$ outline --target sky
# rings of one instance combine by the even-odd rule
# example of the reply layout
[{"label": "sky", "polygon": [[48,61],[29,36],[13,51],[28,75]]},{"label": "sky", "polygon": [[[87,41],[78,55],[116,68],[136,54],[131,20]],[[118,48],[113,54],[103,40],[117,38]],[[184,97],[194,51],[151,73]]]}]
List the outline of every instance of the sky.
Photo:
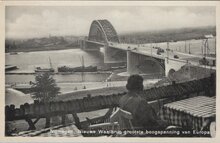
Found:
[{"label": "sky", "polygon": [[208,7],[203,6],[191,7],[193,6],[179,7],[175,6],[171,7],[167,7],[165,6],[161,7],[143,6],[107,6],[103,7],[93,6],[7,6],[6,9],[5,19],[6,29],[6,38],[29,38],[54,36],[66,36],[70,35],[75,36],[87,36],[89,32],[90,26],[93,20],[106,19],[110,21],[116,30],[118,34],[133,32],[146,31],[150,31],[172,29],[181,28],[196,27],[211,26],[215,26],[216,23],[215,18],[215,7],[207,6]]}]

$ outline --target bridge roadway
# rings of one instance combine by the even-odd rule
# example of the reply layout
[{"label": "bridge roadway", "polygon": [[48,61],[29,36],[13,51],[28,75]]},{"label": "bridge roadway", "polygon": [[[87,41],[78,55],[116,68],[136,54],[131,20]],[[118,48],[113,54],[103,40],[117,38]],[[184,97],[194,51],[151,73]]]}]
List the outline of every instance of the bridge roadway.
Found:
[{"label": "bridge roadway", "polygon": [[[168,60],[173,60],[185,63],[189,63],[193,65],[205,68],[212,69],[216,69],[216,67],[214,66],[208,66],[200,65],[199,62],[203,57],[202,55],[199,55],[184,53],[171,50],[167,51],[168,50],[164,49],[164,52],[159,55],[157,53],[157,49],[155,48],[149,47],[139,44],[131,44],[117,43],[109,42],[108,45],[109,47],[126,51],[129,50],[134,53],[136,53],[142,55],[153,57],[158,59],[162,59],[165,60],[165,58],[170,59]],[[105,44],[100,42],[94,41],[90,41],[86,40],[86,42],[95,43],[95,44],[105,46]],[[216,59],[215,57],[206,57],[206,59],[210,62],[208,63],[212,63],[213,60],[217,60]],[[174,55],[177,55],[178,57],[179,58],[174,58]],[[131,48],[128,48],[129,47]]]}]

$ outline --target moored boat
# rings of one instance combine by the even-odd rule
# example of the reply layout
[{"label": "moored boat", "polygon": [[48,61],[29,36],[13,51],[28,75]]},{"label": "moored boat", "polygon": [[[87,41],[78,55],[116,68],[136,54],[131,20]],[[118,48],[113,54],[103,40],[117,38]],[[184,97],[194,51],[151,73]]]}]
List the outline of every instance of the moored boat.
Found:
[{"label": "moored boat", "polygon": [[35,70],[35,72],[53,72],[56,71],[52,68],[45,68],[37,67]]},{"label": "moored boat", "polygon": [[10,55],[17,55],[19,53],[15,52],[11,52]]},{"label": "moored boat", "polygon": [[93,66],[83,67],[85,66],[76,67],[72,68],[74,67],[60,66],[62,67],[58,67],[58,72],[97,72],[97,66]]},{"label": "moored boat", "polygon": [[46,68],[36,67],[35,72],[54,72],[55,71],[53,67],[52,68],[52,64],[50,59],[49,57],[50,67],[51,68]]},{"label": "moored boat", "polygon": [[72,67],[64,66],[58,67],[58,72],[97,72],[97,66],[87,66],[87,68],[84,64],[84,60],[83,56],[81,57],[80,58],[81,66],[77,67]]},{"label": "moored boat", "polygon": [[5,65],[5,71],[9,71],[18,69],[18,67],[13,65]]}]

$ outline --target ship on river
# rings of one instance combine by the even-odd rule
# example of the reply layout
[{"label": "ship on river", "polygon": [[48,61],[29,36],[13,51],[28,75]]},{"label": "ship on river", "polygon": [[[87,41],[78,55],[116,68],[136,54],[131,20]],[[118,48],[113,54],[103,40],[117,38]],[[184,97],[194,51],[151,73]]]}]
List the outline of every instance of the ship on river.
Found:
[{"label": "ship on river", "polygon": [[58,67],[58,72],[97,72],[97,66],[87,66],[87,68],[84,64],[84,60],[83,55],[81,59],[80,57],[81,66],[77,67],[72,67],[64,66]]},{"label": "ship on river", "polygon": [[52,66],[51,59],[49,57],[50,68],[46,68],[36,67],[35,72],[35,73],[42,72],[54,72],[55,71],[53,67]]},{"label": "ship on river", "polygon": [[35,72],[35,73],[38,72],[53,72],[56,71],[52,68],[46,68],[36,67]]},{"label": "ship on river", "polygon": [[62,67],[58,67],[58,72],[97,72],[97,66],[92,66],[84,67],[86,66],[75,67],[61,66]]}]

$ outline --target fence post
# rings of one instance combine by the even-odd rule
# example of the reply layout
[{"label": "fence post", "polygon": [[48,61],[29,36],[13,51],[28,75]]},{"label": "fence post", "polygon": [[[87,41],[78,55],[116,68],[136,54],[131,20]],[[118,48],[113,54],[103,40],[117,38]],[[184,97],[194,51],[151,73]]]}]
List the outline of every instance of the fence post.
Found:
[{"label": "fence post", "polygon": [[10,112],[10,108],[7,104],[7,106],[5,106],[5,120],[8,121],[6,120],[11,120],[11,119],[10,115],[11,116]]},{"label": "fence post", "polygon": [[46,116],[46,119],[45,128],[49,128],[50,126],[50,116]]},{"label": "fence post", "polygon": [[210,80],[210,90],[209,88],[210,94],[211,96],[215,96],[216,94],[216,75],[213,73],[211,73]]},{"label": "fence post", "polygon": [[28,115],[25,117],[25,121],[28,123],[29,127],[28,130],[35,130],[36,129],[35,125],[29,116]]},{"label": "fence post", "polygon": [[24,106],[24,113],[25,115],[29,115],[30,111],[30,105],[27,103],[25,103]]},{"label": "fence post", "polygon": [[73,114],[72,112],[73,119],[74,117],[75,124],[78,129],[81,129],[81,126],[79,118],[77,115],[78,114],[74,112]]},{"label": "fence post", "polygon": [[61,121],[64,126],[65,124],[65,117],[66,117],[64,113],[62,116],[62,121]]}]

